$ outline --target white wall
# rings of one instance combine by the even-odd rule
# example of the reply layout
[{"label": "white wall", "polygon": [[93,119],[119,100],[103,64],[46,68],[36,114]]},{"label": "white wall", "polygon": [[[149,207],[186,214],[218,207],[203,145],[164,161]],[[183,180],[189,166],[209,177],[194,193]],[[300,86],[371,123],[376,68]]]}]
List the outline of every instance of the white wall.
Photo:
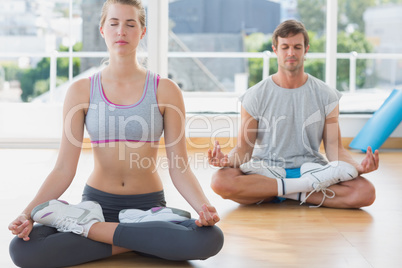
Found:
[{"label": "white wall", "polygon": [[[31,104],[21,103],[17,104],[7,103],[0,103],[0,148],[30,147],[41,148],[57,148],[61,139],[62,129],[62,104]],[[239,124],[239,116],[236,114],[187,114],[186,135],[190,137],[236,137]],[[372,115],[356,115],[340,115],[340,122],[341,132],[343,137],[355,137]],[[396,130],[392,133],[391,137],[402,137],[402,124],[400,124]],[[89,135],[85,134],[86,138]]]}]

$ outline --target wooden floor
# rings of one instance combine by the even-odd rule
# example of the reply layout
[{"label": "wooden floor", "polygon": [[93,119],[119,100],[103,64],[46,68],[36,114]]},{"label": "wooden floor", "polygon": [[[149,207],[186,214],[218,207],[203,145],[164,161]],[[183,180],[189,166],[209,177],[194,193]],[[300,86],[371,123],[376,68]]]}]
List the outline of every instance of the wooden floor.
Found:
[{"label": "wooden floor", "polygon": [[[209,185],[214,169],[207,165],[205,151],[192,150],[190,154],[193,169],[213,205],[219,210],[222,220],[219,224],[225,235],[225,243],[221,253],[205,261],[173,262],[156,259],[141,257],[133,253],[129,253],[77,267],[221,267],[337,267],[402,267],[402,151],[383,151],[380,156],[380,170],[365,176],[373,182],[377,190],[377,200],[372,206],[359,210],[352,210],[317,208],[310,208],[292,201],[287,201],[281,204],[267,204],[251,206],[240,206],[233,202],[222,199],[210,190]],[[18,149],[2,149],[0,153],[0,207],[1,211],[0,232],[0,267],[14,267],[8,253],[8,245],[12,237],[7,228],[8,223],[15,218],[33,196],[43,180],[53,166],[58,150]],[[93,165],[91,151],[86,149],[81,156],[76,179],[62,198],[72,203],[79,203],[82,189]],[[159,169],[164,181],[166,197],[169,206],[190,210],[195,217],[195,213],[173,187],[166,170]],[[362,159],[363,153],[352,152],[356,159]]]}]

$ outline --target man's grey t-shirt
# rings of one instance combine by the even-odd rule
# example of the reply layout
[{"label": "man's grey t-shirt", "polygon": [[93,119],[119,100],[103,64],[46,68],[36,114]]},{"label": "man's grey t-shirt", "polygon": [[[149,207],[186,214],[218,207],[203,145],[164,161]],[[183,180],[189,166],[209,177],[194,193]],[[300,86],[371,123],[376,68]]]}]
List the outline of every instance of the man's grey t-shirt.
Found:
[{"label": "man's grey t-shirt", "polygon": [[331,88],[322,81],[308,74],[308,78],[305,84],[299,88],[291,89],[282,88],[274,83],[271,76],[255,85],[249,89],[239,98],[244,108],[252,117],[258,121],[258,130],[257,137],[252,156],[256,158],[268,161],[270,166],[278,166],[286,168],[299,168],[303,163],[312,162],[326,164],[327,160],[319,151],[323,135],[325,119],[338,104],[341,94],[336,90]]}]

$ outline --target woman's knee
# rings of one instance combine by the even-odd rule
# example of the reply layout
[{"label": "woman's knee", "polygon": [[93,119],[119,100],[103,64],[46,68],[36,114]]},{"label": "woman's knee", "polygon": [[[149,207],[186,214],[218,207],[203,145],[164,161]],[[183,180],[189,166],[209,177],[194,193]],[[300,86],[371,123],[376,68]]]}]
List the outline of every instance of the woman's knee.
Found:
[{"label": "woman's knee", "polygon": [[30,234],[29,233],[30,241],[25,241],[17,237],[17,236],[13,238],[10,244],[9,249],[10,256],[15,265],[19,267],[47,267],[49,266],[47,262],[49,256],[49,252],[43,246],[43,242],[45,238],[58,232],[55,230],[57,229],[37,224],[35,224]]},{"label": "woman's knee", "polygon": [[204,260],[214,256],[219,253],[223,246],[224,242],[224,236],[222,231],[219,227],[215,226],[209,226],[207,227],[199,227],[197,231],[202,233],[202,235],[199,235],[197,241],[194,241],[194,247],[196,253],[200,255],[196,259]]},{"label": "woman's knee", "polygon": [[35,254],[34,252],[35,248],[30,247],[30,243],[16,236],[11,240],[9,247],[9,253],[12,260],[16,266],[21,267],[36,267],[34,266],[35,262],[32,260],[32,256],[36,255]]},{"label": "woman's knee", "polygon": [[223,246],[224,242],[224,236],[222,231],[219,227],[215,226],[211,226],[213,227],[207,227],[210,228],[210,233],[212,244],[210,241],[210,244],[208,248],[209,257],[211,257],[219,253]]},{"label": "woman's knee", "polygon": [[181,248],[180,253],[176,254],[178,250],[175,250],[175,254],[171,256],[173,258],[167,258],[173,260],[195,260],[199,259],[204,260],[209,258],[219,253],[223,246],[224,242],[224,235],[221,229],[217,225],[200,227],[196,225],[194,220],[189,220],[178,224],[186,227],[189,232],[185,232],[185,236],[181,236],[182,240],[178,239],[177,245]]}]

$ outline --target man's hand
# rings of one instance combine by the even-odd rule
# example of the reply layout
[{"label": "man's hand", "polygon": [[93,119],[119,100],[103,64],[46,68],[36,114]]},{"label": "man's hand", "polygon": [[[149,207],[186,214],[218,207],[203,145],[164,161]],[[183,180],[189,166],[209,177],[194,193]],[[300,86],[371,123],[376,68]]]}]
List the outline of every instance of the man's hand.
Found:
[{"label": "man's hand", "polygon": [[208,160],[209,164],[214,166],[217,167],[227,167],[230,165],[228,155],[223,153],[222,154],[221,148],[218,141],[215,141],[215,144],[212,152],[210,148],[208,151]]},{"label": "man's hand", "polygon": [[367,149],[365,158],[362,161],[360,165],[358,165],[357,170],[359,173],[360,174],[368,173],[378,169],[379,165],[379,153],[377,149],[373,154],[372,149],[370,146]]}]

